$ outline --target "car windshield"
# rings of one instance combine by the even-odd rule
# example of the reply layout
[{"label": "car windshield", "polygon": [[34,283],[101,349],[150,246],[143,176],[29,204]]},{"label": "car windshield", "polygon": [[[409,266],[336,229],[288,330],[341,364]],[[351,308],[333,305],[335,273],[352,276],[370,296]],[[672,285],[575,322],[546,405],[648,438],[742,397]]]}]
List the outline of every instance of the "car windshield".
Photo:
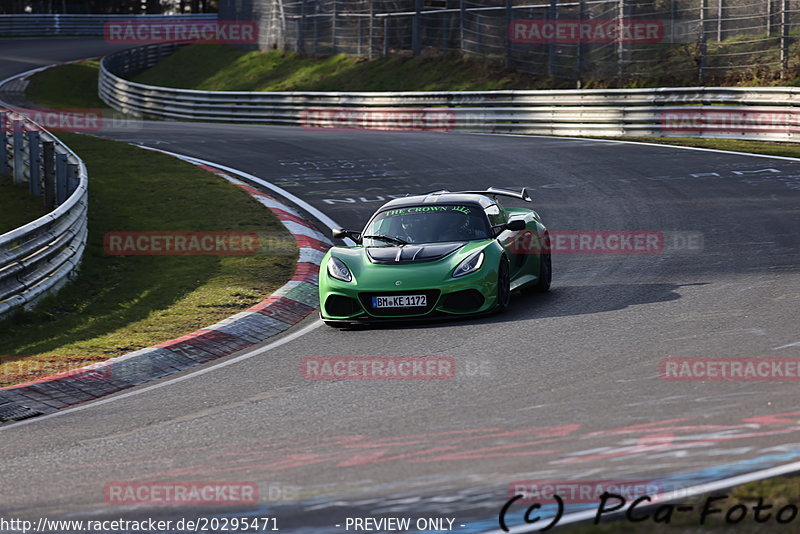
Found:
[{"label": "car windshield", "polygon": [[476,206],[464,205],[438,205],[434,206],[418,206],[389,209],[378,214],[367,227],[363,233],[365,246],[396,246],[403,243],[413,244],[442,242],[463,241],[489,238],[490,232],[489,223],[482,209]]}]

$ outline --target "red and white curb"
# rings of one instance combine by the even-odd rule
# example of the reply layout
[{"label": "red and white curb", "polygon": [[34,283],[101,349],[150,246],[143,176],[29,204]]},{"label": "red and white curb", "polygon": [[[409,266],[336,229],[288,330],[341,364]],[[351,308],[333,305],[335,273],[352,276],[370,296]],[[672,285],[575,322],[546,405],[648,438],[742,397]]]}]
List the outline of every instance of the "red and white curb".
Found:
[{"label": "red and white curb", "polygon": [[313,312],[318,303],[318,274],[323,256],[332,243],[298,212],[275,198],[213,167],[183,158],[218,175],[243,189],[256,200],[274,213],[297,241],[300,251],[293,277],[268,298],[246,310],[214,324],[178,338],[71,371],[21,384],[0,388],[0,421],[14,421],[54,412],[60,409],[107,395],[199,365],[250,347],[286,330]]}]

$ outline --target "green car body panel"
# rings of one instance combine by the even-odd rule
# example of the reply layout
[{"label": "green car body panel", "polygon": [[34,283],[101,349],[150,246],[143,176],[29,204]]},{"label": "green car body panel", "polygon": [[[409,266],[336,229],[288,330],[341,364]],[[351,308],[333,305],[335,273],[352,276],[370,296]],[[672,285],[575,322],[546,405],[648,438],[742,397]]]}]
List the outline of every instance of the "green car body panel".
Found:
[{"label": "green car body panel", "polygon": [[[539,215],[533,209],[500,207],[503,218],[508,220],[521,219],[525,224],[524,230],[494,229],[484,238],[442,243],[418,243],[403,245],[387,242],[380,247],[368,246],[358,243],[354,246],[337,246],[328,250],[321,263],[319,277],[320,317],[328,323],[370,322],[472,315],[490,312],[498,308],[498,284],[501,262],[507,262],[511,291],[539,284],[543,259],[546,255],[541,252],[547,233]],[[431,261],[386,263],[377,262],[373,256],[377,248],[384,248],[383,254],[402,256],[401,248],[418,249],[434,245],[445,251],[443,256]],[[427,305],[378,309],[373,306],[375,296],[423,295],[427,297]],[[391,201],[375,212],[371,221],[401,201],[400,205],[412,208],[431,204],[430,194]],[[472,272],[455,277],[454,272],[464,261],[480,251],[484,254],[481,266]],[[462,205],[471,195],[442,192],[435,199],[437,205]],[[327,268],[334,257],[349,269],[350,280],[346,281],[333,277]],[[480,200],[481,205],[467,204],[472,208],[497,203],[487,191]],[[547,255],[547,281],[545,291],[549,286],[549,255]]]}]

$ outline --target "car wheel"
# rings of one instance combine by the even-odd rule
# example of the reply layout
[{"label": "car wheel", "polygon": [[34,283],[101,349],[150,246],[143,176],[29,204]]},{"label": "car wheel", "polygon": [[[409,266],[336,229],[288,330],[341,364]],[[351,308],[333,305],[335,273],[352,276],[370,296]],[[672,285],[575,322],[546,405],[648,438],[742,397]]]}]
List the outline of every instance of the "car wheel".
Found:
[{"label": "car wheel", "polygon": [[549,252],[540,254],[540,259],[539,276],[537,282],[533,288],[534,291],[540,293],[546,292],[550,289],[552,277],[552,270],[551,255]]},{"label": "car wheel", "polygon": [[498,270],[497,293],[497,298],[496,311],[500,313],[504,312],[508,307],[510,299],[510,271],[508,262],[505,258],[501,258]]},{"label": "car wheel", "polygon": [[544,249],[548,252],[541,252],[539,256],[539,268],[538,279],[535,285],[531,289],[533,292],[540,293],[546,292],[550,289],[552,277],[551,246],[549,233],[545,232],[543,242],[544,240]]}]

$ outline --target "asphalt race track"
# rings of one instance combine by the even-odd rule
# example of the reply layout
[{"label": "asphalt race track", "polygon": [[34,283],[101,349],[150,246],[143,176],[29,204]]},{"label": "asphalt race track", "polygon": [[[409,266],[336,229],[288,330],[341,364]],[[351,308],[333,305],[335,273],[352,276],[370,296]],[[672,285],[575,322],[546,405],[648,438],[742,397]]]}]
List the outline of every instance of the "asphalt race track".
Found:
[{"label": "asphalt race track", "polygon": [[[652,230],[666,233],[665,250],[656,254],[557,254],[553,256],[554,282],[549,295],[516,295],[506,315],[452,322],[340,331],[321,326],[253,357],[139,394],[127,392],[73,411],[0,429],[0,501],[4,516],[28,518],[187,517],[191,515],[275,515],[281,531],[342,532],[346,516],[455,517],[454,530],[476,533],[494,528],[510,482],[522,480],[653,480],[681,487],[800,460],[800,422],[795,383],[788,381],[691,382],[660,379],[663,358],[800,357],[797,314],[800,302],[800,161],[604,141],[438,133],[311,130],[286,127],[150,122],[103,133],[110,137],[202,158],[248,172],[296,194],[345,227],[358,229],[388,195],[518,185],[528,186],[550,230]],[[257,509],[126,508],[105,503],[103,487],[111,481],[246,481],[259,483],[263,497]],[[310,356],[450,356],[458,369],[453,380],[365,381],[306,381],[299,373],[301,359]],[[0,41],[0,73],[5,76],[42,64],[106,52],[97,42],[70,40],[57,47],[48,42],[20,49],[21,40]],[[291,330],[289,335],[318,322],[313,316]],[[690,247],[675,236],[695,236]],[[518,508],[510,523],[522,521]]]}]

